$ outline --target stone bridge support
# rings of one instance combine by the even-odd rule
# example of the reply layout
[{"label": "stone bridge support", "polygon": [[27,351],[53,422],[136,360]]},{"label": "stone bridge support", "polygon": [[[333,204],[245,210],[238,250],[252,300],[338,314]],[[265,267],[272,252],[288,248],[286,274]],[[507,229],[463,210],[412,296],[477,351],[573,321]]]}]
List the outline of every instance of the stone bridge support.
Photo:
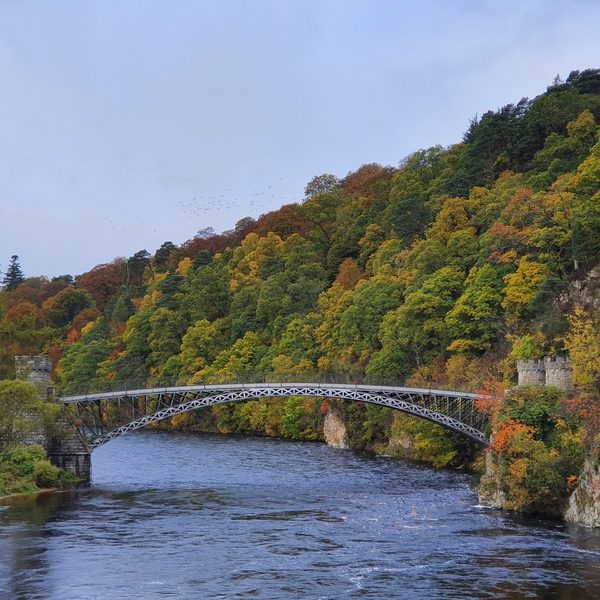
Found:
[{"label": "stone bridge support", "polygon": [[59,420],[60,430],[56,435],[49,436],[46,445],[46,449],[48,458],[53,465],[74,475],[86,483],[90,481],[91,475],[91,455],[87,446],[80,437],[66,416]]},{"label": "stone bridge support", "polygon": [[[37,432],[30,438],[29,443],[42,445],[45,449],[49,459],[52,464],[74,475],[85,482],[89,482],[91,475],[91,455],[86,443],[73,426],[68,417],[67,408],[62,406],[63,411],[58,420],[50,430]],[[52,365],[49,358],[42,356],[15,356],[15,364],[17,377],[28,381],[37,386],[41,394],[49,403],[54,401],[51,380]]]}]

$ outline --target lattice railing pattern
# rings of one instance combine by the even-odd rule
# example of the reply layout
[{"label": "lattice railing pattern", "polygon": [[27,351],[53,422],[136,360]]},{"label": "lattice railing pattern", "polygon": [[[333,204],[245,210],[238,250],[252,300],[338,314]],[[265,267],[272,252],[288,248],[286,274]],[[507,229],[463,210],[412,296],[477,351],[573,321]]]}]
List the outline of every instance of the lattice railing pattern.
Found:
[{"label": "lattice railing pattern", "polygon": [[488,445],[487,426],[487,415],[477,407],[478,395],[452,391],[363,384],[307,382],[300,383],[286,382],[260,382],[126,389],[73,396],[63,396],[58,400],[68,407],[73,423],[89,442],[92,449],[118,436],[185,412],[218,404],[243,401],[258,398],[300,396],[334,398],[349,401],[365,402],[394,409],[426,419],[463,435],[483,445]]}]

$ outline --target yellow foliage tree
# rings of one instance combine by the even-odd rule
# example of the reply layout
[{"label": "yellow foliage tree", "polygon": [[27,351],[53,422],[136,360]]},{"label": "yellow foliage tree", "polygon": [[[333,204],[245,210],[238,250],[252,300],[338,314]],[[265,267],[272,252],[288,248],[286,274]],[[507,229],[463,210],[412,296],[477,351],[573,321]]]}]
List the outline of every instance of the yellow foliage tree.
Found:
[{"label": "yellow foliage tree", "polygon": [[518,317],[522,315],[526,310],[528,306],[535,298],[542,283],[547,279],[550,274],[550,268],[545,264],[531,260],[526,257],[522,257],[519,262],[518,267],[516,272],[505,276],[503,281],[507,284],[504,289],[504,298],[501,304],[511,316]]},{"label": "yellow foliage tree", "polygon": [[569,318],[570,327],[564,342],[566,348],[569,352],[571,362],[573,381],[576,385],[585,388],[597,388],[600,383],[600,332],[597,325],[581,306],[576,306]]}]

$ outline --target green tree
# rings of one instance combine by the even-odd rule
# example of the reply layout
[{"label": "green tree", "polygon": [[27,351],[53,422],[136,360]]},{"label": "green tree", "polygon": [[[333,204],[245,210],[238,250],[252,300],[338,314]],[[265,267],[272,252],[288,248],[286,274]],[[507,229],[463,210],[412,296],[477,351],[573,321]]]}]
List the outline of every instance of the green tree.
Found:
[{"label": "green tree", "polygon": [[368,360],[380,347],[378,334],[382,320],[387,312],[396,308],[400,305],[403,294],[403,288],[398,280],[379,277],[365,281],[359,282],[352,296],[352,304],[341,314],[339,329],[339,340],[342,346],[352,350],[354,358],[359,358],[366,364]]},{"label": "green tree", "polygon": [[585,110],[575,119],[567,124],[567,137],[553,132],[546,138],[544,146],[535,156],[531,165],[532,175],[531,180],[538,189],[542,189],[548,186],[562,174],[575,170],[580,163],[585,157],[596,140],[597,127],[595,117],[589,110]]},{"label": "green tree", "polygon": [[213,363],[196,374],[195,380],[209,383],[213,382],[242,380],[256,375],[257,368],[266,350],[258,334],[248,331],[242,338],[237,340],[228,348],[218,353]]},{"label": "green tree", "polygon": [[64,393],[75,393],[84,390],[93,390],[100,380],[98,369],[101,363],[108,358],[109,350],[108,342],[104,339],[85,340],[71,344],[66,350],[64,355],[57,366],[57,382]]},{"label": "green tree", "polygon": [[20,284],[24,282],[25,278],[19,263],[19,257],[16,255],[12,255],[7,269],[2,282],[8,292],[9,291],[15,290]]},{"label": "green tree", "polygon": [[154,259],[154,267],[157,272],[162,272],[176,266],[176,261],[171,258],[176,256],[178,249],[176,245],[169,241],[162,244],[155,254]]},{"label": "green tree", "polygon": [[31,434],[41,429],[52,413],[52,407],[46,404],[35,386],[27,382],[19,380],[0,380],[0,464],[5,461],[18,446],[24,443]]},{"label": "green tree", "polygon": [[144,249],[137,252],[127,260],[126,266],[127,280],[127,286],[139,287],[142,285],[144,272],[146,267],[150,266],[150,253]]},{"label": "green tree", "polygon": [[434,181],[440,173],[444,151],[441,146],[437,146],[413,153],[402,162],[398,171],[393,175],[389,198],[384,214],[384,221],[394,232],[399,240],[405,245],[420,237],[431,220],[432,214],[431,207],[428,202]]},{"label": "green tree", "polygon": [[470,272],[465,283],[465,289],[450,312],[446,315],[445,319],[452,341],[448,349],[456,351],[470,351],[481,352],[486,350],[497,337],[501,320],[502,280],[496,270],[490,265],[485,265],[481,267],[474,267]]},{"label": "green tree", "polygon": [[178,354],[180,349],[182,338],[187,328],[187,323],[183,314],[160,306],[151,316],[149,320],[150,329],[148,337],[148,344],[150,352],[146,363],[156,372],[171,356]]},{"label": "green tree", "polygon": [[197,372],[203,369],[208,365],[213,362],[218,352],[222,350],[225,342],[221,322],[210,323],[206,318],[198,321],[188,329],[182,339],[180,356],[182,363],[181,373],[184,379],[194,375]]},{"label": "green tree", "polygon": [[334,189],[339,185],[339,179],[334,175],[326,173],[314,177],[308,182],[305,188],[305,197],[310,198],[316,195],[332,191]]},{"label": "green tree", "polygon": [[[380,328],[380,336],[382,348],[375,358],[375,364],[367,370],[369,374],[394,376],[400,373],[407,374],[408,370],[415,367],[420,368],[448,346],[449,338],[448,327],[445,320],[447,313],[451,310],[462,287],[463,277],[462,273],[449,267],[443,267],[424,281],[418,290],[407,295],[403,304],[394,311],[387,314]],[[396,366],[394,372],[383,374],[380,370],[383,365],[388,365],[388,357],[400,359],[408,354],[412,358],[410,363]]]},{"label": "green tree", "polygon": [[182,306],[190,322],[194,322],[201,319],[215,320],[224,316],[229,312],[231,297],[229,286],[230,278],[225,268],[221,263],[213,261],[210,265],[198,268],[191,268],[182,287],[183,296],[181,302]]}]

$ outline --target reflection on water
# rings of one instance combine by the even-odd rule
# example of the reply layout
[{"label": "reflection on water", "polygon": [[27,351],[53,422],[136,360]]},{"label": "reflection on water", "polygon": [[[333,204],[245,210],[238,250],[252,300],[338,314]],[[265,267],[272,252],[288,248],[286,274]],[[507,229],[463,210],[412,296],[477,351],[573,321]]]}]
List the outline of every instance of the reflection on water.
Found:
[{"label": "reflection on water", "polygon": [[89,489],[38,496],[0,507],[0,597],[25,599],[150,598],[519,598],[532,597],[580,599],[600,597],[600,532],[553,522],[508,516],[478,507],[467,476],[450,472],[440,472],[412,463],[372,458],[315,444],[292,443],[265,439],[144,432],[117,439],[94,453],[93,461],[94,484]]}]

